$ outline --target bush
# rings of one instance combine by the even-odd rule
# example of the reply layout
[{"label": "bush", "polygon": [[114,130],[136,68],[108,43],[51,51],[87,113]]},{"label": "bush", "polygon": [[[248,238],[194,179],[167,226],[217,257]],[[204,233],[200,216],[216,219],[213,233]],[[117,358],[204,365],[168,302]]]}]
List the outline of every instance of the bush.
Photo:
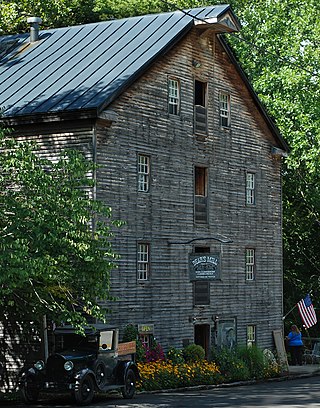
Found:
[{"label": "bush", "polygon": [[183,356],[186,362],[193,362],[200,361],[204,360],[205,356],[205,350],[199,345],[194,344],[190,344],[183,349]]},{"label": "bush", "polygon": [[177,364],[181,364],[184,363],[184,359],[182,350],[171,347],[168,351],[166,356],[168,361],[170,361],[173,365]]},{"label": "bush", "polygon": [[137,385],[137,389],[147,391],[183,387],[208,384],[218,384],[222,383],[222,378],[216,364],[211,362],[203,361],[193,362],[189,363],[175,364],[168,360],[169,361],[158,361],[147,363],[138,363],[140,379]]},{"label": "bush", "polygon": [[244,361],[249,370],[251,380],[252,379],[260,379],[264,377],[264,371],[267,363],[262,350],[253,345],[249,347],[245,346],[239,346],[237,349],[237,353],[240,359]]},{"label": "bush", "polygon": [[125,327],[122,339],[123,343],[124,342],[136,341],[136,355],[135,357],[137,362],[141,362],[146,361],[145,350],[141,341],[139,338],[139,334],[138,329],[135,325],[131,324],[129,324]]},{"label": "bush", "polygon": [[220,371],[226,382],[241,381],[250,379],[250,371],[245,362],[237,354],[236,350],[230,350],[226,348],[221,349],[212,351],[212,360],[216,362],[219,367]]}]

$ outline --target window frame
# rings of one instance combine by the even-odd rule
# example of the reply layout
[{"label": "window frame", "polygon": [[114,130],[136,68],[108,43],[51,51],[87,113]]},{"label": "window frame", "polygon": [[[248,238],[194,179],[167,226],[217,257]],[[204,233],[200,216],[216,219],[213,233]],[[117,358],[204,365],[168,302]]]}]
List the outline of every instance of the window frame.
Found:
[{"label": "window frame", "polygon": [[[138,192],[147,193],[150,191],[150,156],[148,155],[138,153],[137,164],[137,176]],[[143,164],[141,161],[142,158],[146,160]],[[147,170],[143,171],[144,167]]]},{"label": "window frame", "polygon": [[256,253],[255,248],[250,247],[249,249],[249,247],[245,249],[245,265],[246,281],[253,281],[255,280],[256,272]]},{"label": "window frame", "polygon": [[219,116],[220,126],[223,128],[230,128],[231,126],[231,97],[229,93],[221,91],[220,93],[219,91]]},{"label": "window frame", "polygon": [[193,191],[194,197],[194,223],[206,224],[208,223],[209,215],[208,195],[209,181],[209,168],[204,166],[199,166],[195,165],[194,168],[194,193]]},{"label": "window frame", "polygon": [[[209,281],[199,280],[193,282],[193,303],[194,307],[201,306],[205,306],[210,305],[210,283]],[[204,288],[204,283],[206,286],[206,293],[207,301],[205,302],[196,302],[197,298],[196,293],[196,286],[200,284],[202,284]]]},{"label": "window frame", "polygon": [[193,100],[194,108],[194,134],[207,135],[208,131],[208,96],[209,88],[208,81],[203,81],[199,79],[195,78],[194,81],[194,96],[193,94],[194,102]]},{"label": "window frame", "polygon": [[[174,77],[168,77],[167,83],[168,93],[168,111],[169,115],[178,116],[180,115],[181,99],[181,85],[180,80]],[[174,84],[177,86],[172,86]]]},{"label": "window frame", "polygon": [[257,344],[256,342],[257,336],[257,332],[256,325],[250,324],[248,326],[247,324],[246,342],[248,347],[252,347],[252,346]]},{"label": "window frame", "polygon": [[251,171],[247,171],[246,174],[245,181],[246,201],[246,205],[250,206],[254,206],[256,203],[256,173]]},{"label": "window frame", "polygon": [[144,242],[138,242],[137,245],[137,280],[140,282],[145,282],[149,280],[150,280],[150,245],[148,242],[142,241]]}]

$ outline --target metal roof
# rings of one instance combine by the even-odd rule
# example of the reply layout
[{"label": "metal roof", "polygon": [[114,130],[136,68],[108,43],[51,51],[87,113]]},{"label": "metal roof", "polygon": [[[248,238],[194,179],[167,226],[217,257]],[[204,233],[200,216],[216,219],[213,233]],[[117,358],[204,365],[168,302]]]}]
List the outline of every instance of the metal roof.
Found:
[{"label": "metal roof", "polygon": [[29,34],[0,37],[0,104],[4,117],[11,117],[52,113],[70,112],[80,110],[93,110],[98,113],[108,105],[146,69],[160,55],[164,53],[192,28],[194,24],[222,25],[225,31],[234,31],[239,29],[238,21],[228,5],[213,6],[173,12],[141,16],[70,27],[40,31],[38,42],[30,43]]}]

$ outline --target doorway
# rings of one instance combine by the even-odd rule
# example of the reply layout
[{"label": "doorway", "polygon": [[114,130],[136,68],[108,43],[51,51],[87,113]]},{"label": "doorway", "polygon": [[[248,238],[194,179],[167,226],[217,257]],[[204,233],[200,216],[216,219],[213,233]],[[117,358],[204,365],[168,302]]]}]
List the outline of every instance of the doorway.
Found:
[{"label": "doorway", "polygon": [[194,342],[196,345],[200,345],[205,351],[205,357],[208,358],[209,356],[210,335],[210,325],[208,324],[203,324],[201,325],[195,325],[194,328]]}]

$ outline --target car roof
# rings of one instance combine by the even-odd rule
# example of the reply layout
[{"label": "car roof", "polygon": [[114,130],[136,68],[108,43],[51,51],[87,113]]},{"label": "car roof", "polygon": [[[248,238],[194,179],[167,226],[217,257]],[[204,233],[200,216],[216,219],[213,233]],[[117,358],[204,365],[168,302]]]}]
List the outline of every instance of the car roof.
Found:
[{"label": "car roof", "polygon": [[[85,333],[85,335],[94,335],[104,331],[116,330],[116,328],[112,326],[110,326],[103,324],[92,324],[94,325],[87,326],[83,328]],[[76,328],[70,325],[64,325],[66,326],[57,327],[54,329],[54,333],[57,334],[80,334],[79,329]]]}]

